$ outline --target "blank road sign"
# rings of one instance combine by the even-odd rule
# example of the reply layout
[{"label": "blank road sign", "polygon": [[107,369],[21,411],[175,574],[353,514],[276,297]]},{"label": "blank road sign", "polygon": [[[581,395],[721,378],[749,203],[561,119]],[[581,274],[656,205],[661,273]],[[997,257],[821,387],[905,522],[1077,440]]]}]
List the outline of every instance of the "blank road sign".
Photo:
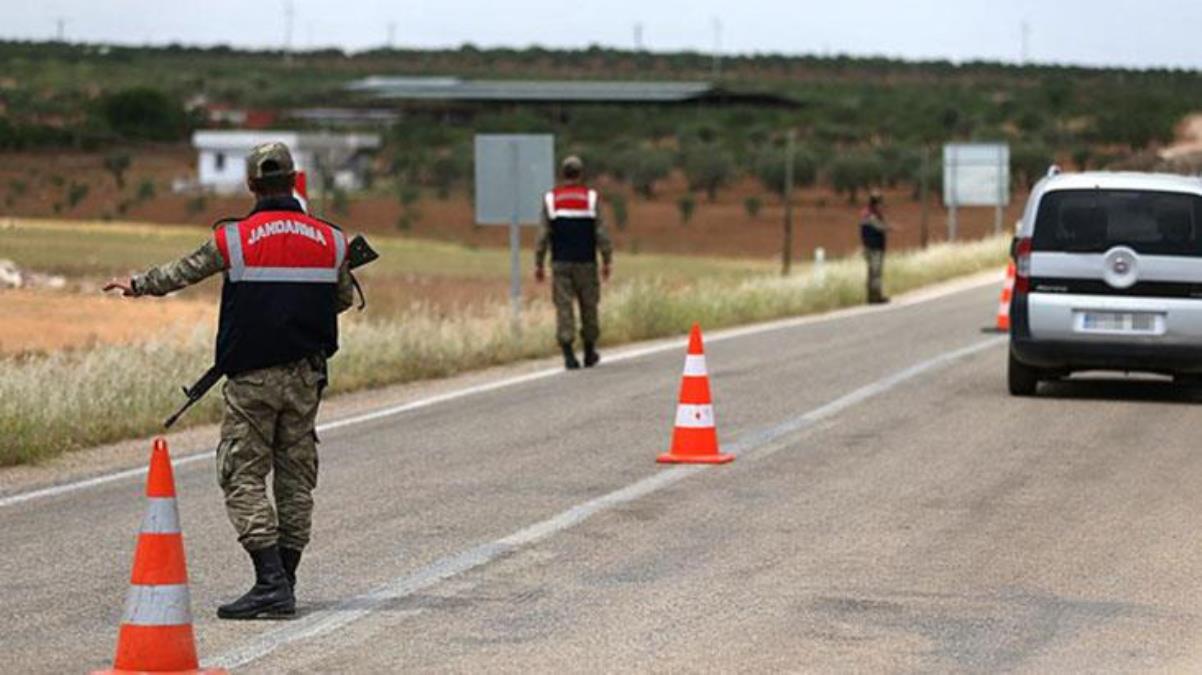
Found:
[{"label": "blank road sign", "polygon": [[946,206],[1006,206],[1010,200],[1010,156],[1008,144],[949,144],[944,146],[944,201]]},{"label": "blank road sign", "polygon": [[543,195],[554,186],[554,137],[550,135],[516,135],[482,134],[475,137],[475,169],[476,223],[483,225],[507,225],[516,220],[520,224],[539,224]]}]

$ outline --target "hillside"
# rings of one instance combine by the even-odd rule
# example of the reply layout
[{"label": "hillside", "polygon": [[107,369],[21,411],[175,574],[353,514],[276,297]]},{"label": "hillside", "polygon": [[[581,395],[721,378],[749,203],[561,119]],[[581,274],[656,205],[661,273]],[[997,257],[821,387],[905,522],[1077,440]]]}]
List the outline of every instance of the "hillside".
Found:
[{"label": "hillside", "polygon": [[[1055,162],[1077,167],[1152,167],[1162,165],[1156,153],[1173,139],[1176,125],[1202,106],[1202,75],[1193,71],[1147,71],[758,55],[726,58],[719,84],[730,90],[773,93],[796,101],[796,108],[584,105],[563,109],[526,105],[482,106],[466,114],[433,108],[406,110],[400,123],[383,131],[386,143],[373,168],[374,183],[366,193],[331,195],[332,216],[350,216],[371,229],[393,229],[475,243],[493,243],[494,236],[470,226],[471,137],[476,131],[553,132],[559,151],[581,153],[605,191],[614,222],[631,226],[624,245],[647,250],[765,255],[775,240],[786,131],[798,134],[797,184],[804,189],[802,217],[837,234],[800,243],[847,250],[855,240],[843,230],[865,188],[883,185],[911,225],[906,243],[915,243],[924,151],[932,207],[940,186],[937,146],[946,140],[1005,140],[1012,145],[1016,195]],[[292,108],[314,105],[380,106],[343,91],[346,82],[369,75],[448,75],[483,78],[640,79],[702,80],[712,76],[709,56],[693,53],[636,53],[596,48],[578,51],[482,50],[467,46],[456,50],[283,53],[175,46],[159,48],[0,42],[0,152],[6,153],[0,176],[0,212],[23,215],[200,222],[238,210],[240,201],[171,193],[171,181],[192,171],[186,137],[195,128],[212,126],[206,114],[213,105],[271,111],[280,127],[302,126],[286,117]],[[712,247],[680,234],[683,222],[721,234]],[[941,231],[942,215],[932,212],[932,232]],[[663,232],[633,233],[650,223]]]}]

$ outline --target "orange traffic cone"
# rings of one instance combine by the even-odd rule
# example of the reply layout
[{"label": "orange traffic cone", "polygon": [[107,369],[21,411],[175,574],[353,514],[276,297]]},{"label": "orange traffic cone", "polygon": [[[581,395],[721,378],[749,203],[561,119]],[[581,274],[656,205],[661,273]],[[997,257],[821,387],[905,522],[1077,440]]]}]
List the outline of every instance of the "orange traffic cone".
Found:
[{"label": "orange traffic cone", "polygon": [[138,539],[125,611],[119,631],[114,669],[93,674],[170,672],[175,673],[226,673],[222,670],[199,671],[193,630],[183,541],[180,530],[173,473],[166,442],[160,438],[154,440],[146,491],[148,503]]},{"label": "orange traffic cone", "polygon": [[734,455],[719,453],[710,388],[700,328],[695,323],[691,332],[682,381],[671,450],[656,459],[661,463],[696,463],[719,464],[734,460]]},{"label": "orange traffic cone", "polygon": [[1001,293],[999,305],[996,320],[996,329],[1000,332],[1008,332],[1010,328],[1010,308],[1015,284],[1016,272],[1016,268],[1015,264],[1012,260],[1008,265],[1004,284]]}]

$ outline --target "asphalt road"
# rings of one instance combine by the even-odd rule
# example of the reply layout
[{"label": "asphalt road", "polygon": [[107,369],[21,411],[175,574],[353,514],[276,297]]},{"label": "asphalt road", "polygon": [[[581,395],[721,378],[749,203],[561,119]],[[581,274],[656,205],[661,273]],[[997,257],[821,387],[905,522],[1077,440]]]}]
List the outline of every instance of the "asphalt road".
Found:
[{"label": "asphalt road", "polygon": [[[324,434],[315,541],[300,569],[301,618],[290,622],[218,622],[213,608],[244,590],[250,573],[222,511],[210,462],[182,465],[177,474],[201,660],[247,672],[547,671],[1196,671],[1202,667],[1202,553],[1198,533],[1202,501],[1202,419],[1195,412],[1197,397],[1159,380],[1090,380],[1058,384],[1034,399],[1012,399],[1004,392],[1005,341],[981,332],[995,311],[997,287],[989,285],[933,300],[721,339],[707,345],[720,437],[740,457],[731,465],[703,469],[659,467],[652,460],[667,446],[684,350],[675,348],[609,362],[594,371],[551,376],[329,431]],[[109,665],[127,586],[131,553],[143,506],[137,478],[0,507],[0,656],[12,672],[77,672]]]}]

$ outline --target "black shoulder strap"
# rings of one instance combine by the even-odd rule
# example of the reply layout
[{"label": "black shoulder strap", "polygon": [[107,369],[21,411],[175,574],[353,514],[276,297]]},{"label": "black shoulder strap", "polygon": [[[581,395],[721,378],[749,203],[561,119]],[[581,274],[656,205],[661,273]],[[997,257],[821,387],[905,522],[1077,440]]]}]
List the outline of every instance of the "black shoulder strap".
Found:
[{"label": "black shoulder strap", "polygon": [[311,214],[306,214],[311,218],[327,225],[337,230],[342,231],[343,228],[337,224],[319,217],[314,216]]},{"label": "black shoulder strap", "polygon": [[354,289],[359,298],[359,303],[356,311],[362,311],[366,308],[367,304],[366,298],[362,288],[358,280],[355,276],[353,272],[347,272],[350,276]]}]

